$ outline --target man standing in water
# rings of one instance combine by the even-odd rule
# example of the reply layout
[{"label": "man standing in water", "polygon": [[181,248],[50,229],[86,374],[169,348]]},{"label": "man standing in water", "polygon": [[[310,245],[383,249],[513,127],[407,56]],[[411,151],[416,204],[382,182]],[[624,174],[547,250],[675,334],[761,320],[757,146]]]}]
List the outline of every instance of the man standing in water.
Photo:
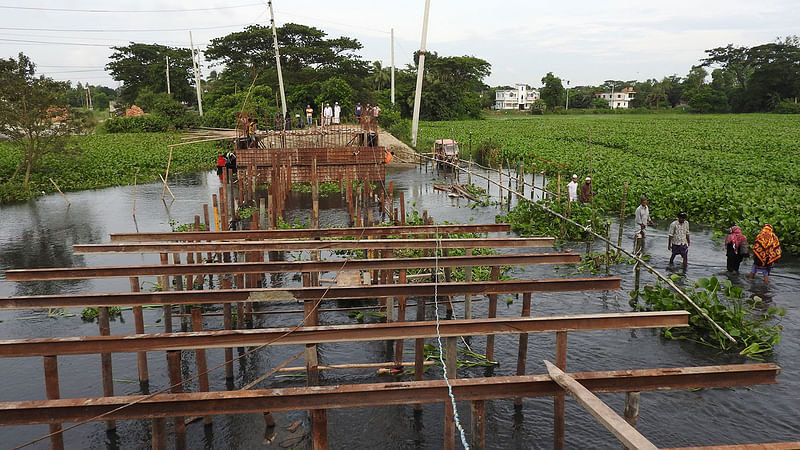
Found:
[{"label": "man standing in water", "polygon": [[649,209],[647,205],[647,199],[645,196],[641,196],[641,205],[636,209],[635,214],[635,221],[636,225],[640,226],[640,232],[643,239],[645,235],[645,230],[647,225],[652,225],[655,223],[650,219]]},{"label": "man standing in water", "polygon": [[570,202],[578,202],[578,175],[573,173],[572,177],[572,181],[567,185],[568,193],[568,197]]},{"label": "man standing in water", "polygon": [[681,212],[677,215],[677,219],[670,224],[668,232],[668,249],[672,252],[669,264],[672,265],[676,255],[681,255],[683,261],[682,265],[684,269],[687,267],[688,253],[688,247],[690,246],[689,229],[689,224],[687,220],[687,215],[685,212]]}]

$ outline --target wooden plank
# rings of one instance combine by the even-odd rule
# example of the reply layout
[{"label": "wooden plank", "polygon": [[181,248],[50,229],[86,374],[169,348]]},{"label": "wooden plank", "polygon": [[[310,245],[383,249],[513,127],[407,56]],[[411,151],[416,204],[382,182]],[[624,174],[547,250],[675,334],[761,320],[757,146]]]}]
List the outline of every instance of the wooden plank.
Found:
[{"label": "wooden plank", "polygon": [[354,286],[237,289],[226,289],[195,291],[170,291],[126,293],[57,295],[0,297],[0,309],[29,309],[59,307],[121,306],[140,306],[159,304],[209,304],[231,302],[256,301],[260,302],[347,299],[398,296],[430,297],[436,294],[454,296],[467,294],[478,295],[519,293],[524,292],[562,292],[596,290],[616,290],[620,288],[620,278],[604,278],[557,279],[545,280],[515,280],[492,282],[457,282],[443,284],[425,283]]},{"label": "wooden plank", "polygon": [[110,233],[110,242],[138,242],[238,240],[322,238],[345,237],[356,237],[381,234],[390,235],[399,235],[406,234],[419,235],[436,233],[441,234],[464,233],[509,232],[511,228],[509,223],[498,223],[494,224],[457,224],[393,226],[385,227],[360,227],[338,228],[304,229],[239,230],[219,231],[155,232],[125,233]]},{"label": "wooden plank", "polygon": [[348,240],[275,240],[173,243],[126,243],[104,244],[81,244],[73,246],[73,254],[122,253],[154,253],[219,252],[276,251],[314,250],[383,249],[413,249],[460,248],[547,248],[553,246],[554,238],[537,237],[533,238],[487,238],[445,239],[370,239]]},{"label": "wooden plank", "polygon": [[284,328],[203,331],[176,333],[158,333],[138,335],[97,336],[0,340],[0,357],[14,357],[103,353],[118,353],[144,351],[180,350],[268,345],[304,345],[324,343],[433,338],[437,336],[448,337],[569,331],[580,331],[610,329],[655,328],[677,326],[687,326],[689,313],[685,311],[635,312],[543,317],[524,317],[462,320],[451,320],[440,322],[437,329],[436,321],[425,321]]},{"label": "wooden plank", "polygon": [[[448,390],[444,380],[429,380],[367,384],[225,391],[203,393],[159,394],[147,399],[144,395],[100,398],[0,402],[0,426],[73,422],[88,420],[128,404],[103,419],[124,420],[217,414],[239,414],[314,409],[322,409],[441,402],[449,400]],[[742,364],[740,365],[575,373],[569,375],[593,392],[621,392],[767,384],[774,384],[779,367],[773,364]],[[502,398],[551,396],[563,390],[547,375],[530,375],[483,378],[465,378],[452,380],[453,393],[459,401],[485,400]]]},{"label": "wooden plank", "polygon": [[29,281],[126,277],[199,274],[315,272],[340,271],[344,265],[349,270],[395,270],[411,268],[482,266],[552,264],[568,264],[580,262],[580,253],[543,253],[541,254],[506,254],[498,255],[409,258],[366,259],[312,261],[278,261],[196,264],[88,267],[28,269],[14,269],[6,271],[6,281]]},{"label": "wooden plank", "polygon": [[610,431],[629,449],[642,450],[658,450],[654,445],[595,395],[577,381],[548,361],[544,361],[551,378],[563,388],[602,424]]}]

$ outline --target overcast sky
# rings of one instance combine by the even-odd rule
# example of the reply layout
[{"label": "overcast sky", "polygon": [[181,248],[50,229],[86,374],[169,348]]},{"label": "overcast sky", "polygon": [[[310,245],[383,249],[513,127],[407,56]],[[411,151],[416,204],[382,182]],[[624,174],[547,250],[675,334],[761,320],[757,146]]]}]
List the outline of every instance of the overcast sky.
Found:
[{"label": "overcast sky", "polygon": [[[643,80],[676,74],[683,77],[704,55],[704,50],[729,44],[751,46],[774,41],[779,36],[798,34],[798,0],[768,0],[761,2],[738,0],[678,0],[656,2],[594,1],[577,0],[554,2],[511,0],[496,2],[468,0],[431,0],[427,49],[445,56],[473,55],[492,63],[492,75],[485,82],[491,86],[522,83],[540,87],[542,78],[549,70],[572,85],[599,84],[608,79]],[[130,41],[188,47],[191,28],[196,46],[203,48],[212,39],[239,30],[252,23],[270,24],[266,2],[247,0],[169,0],[106,1],[92,0],[53,1],[35,0],[0,0],[0,58],[16,57],[20,50],[32,58],[41,72],[56,79],[119,86],[103,69],[111,52],[109,45],[125,45]],[[331,37],[346,36],[356,38],[363,44],[362,56],[368,61],[379,60],[390,65],[390,28],[395,31],[395,64],[400,67],[412,61],[412,54],[420,45],[424,0],[379,1],[361,0],[331,0],[325,1],[273,0],[277,26],[291,21],[320,28]],[[202,72],[207,75],[210,69],[205,65]]]}]

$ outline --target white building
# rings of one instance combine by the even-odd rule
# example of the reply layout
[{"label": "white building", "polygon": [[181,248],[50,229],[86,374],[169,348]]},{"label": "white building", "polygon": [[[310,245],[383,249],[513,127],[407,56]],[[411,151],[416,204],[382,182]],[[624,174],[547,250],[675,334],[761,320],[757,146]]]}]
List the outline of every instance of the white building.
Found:
[{"label": "white building", "polygon": [[634,99],[635,91],[630,86],[617,92],[599,93],[594,95],[607,101],[611,109],[627,109],[629,106],[629,102]]},{"label": "white building", "polygon": [[540,98],[539,89],[530,88],[525,84],[515,84],[514,89],[496,90],[495,106],[494,109],[499,110],[529,110],[532,103]]}]

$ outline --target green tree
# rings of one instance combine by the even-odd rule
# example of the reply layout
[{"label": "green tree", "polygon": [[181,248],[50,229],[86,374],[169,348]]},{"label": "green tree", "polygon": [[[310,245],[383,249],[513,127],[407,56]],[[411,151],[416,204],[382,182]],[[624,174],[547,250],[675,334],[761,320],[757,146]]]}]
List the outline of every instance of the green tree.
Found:
[{"label": "green tree", "polygon": [[689,98],[688,103],[692,112],[703,113],[722,113],[728,111],[728,101],[727,97],[723,91],[715,89],[708,85],[704,85],[692,91],[695,93]]},{"label": "green tree", "polygon": [[697,65],[699,66],[693,66],[687,75],[683,80],[682,87],[681,99],[686,101],[696,94],[705,83],[705,79],[708,75],[708,73],[703,66]]},{"label": "green tree", "polygon": [[122,102],[131,103],[138,97],[140,89],[147,88],[154,92],[167,92],[166,83],[166,57],[169,56],[170,72],[170,86],[173,98],[177,100],[192,103],[196,102],[193,77],[194,75],[190,49],[170,47],[157,44],[148,44],[132,43],[128,46],[112,47],[115,51],[110,57],[111,61],[105,66],[115,80],[124,82],[119,92]]},{"label": "green tree", "polygon": [[668,100],[668,96],[663,82],[658,82],[654,83],[650,92],[647,96],[646,99],[647,104],[654,105],[658,110],[660,104]]},{"label": "green tree", "polygon": [[345,113],[352,109],[353,103],[352,99],[353,91],[351,87],[342,79],[337,77],[333,77],[325,81],[320,84],[319,94],[315,99],[315,105],[320,105],[324,103],[330,103],[332,107],[334,102],[338,102]]},{"label": "green tree", "polygon": [[92,95],[92,100],[94,108],[99,109],[108,109],[110,101],[107,94],[103,92],[97,92]]},{"label": "green tree", "polygon": [[85,129],[86,123],[77,111],[71,111],[64,95],[69,87],[67,83],[55,81],[43,76],[35,77],[35,65],[24,53],[19,53],[18,59],[0,59],[0,133],[8,137],[10,141],[21,148],[23,157],[10,179],[14,179],[24,169],[23,185],[27,187],[32,172],[41,158],[46,154],[62,151],[69,136]]},{"label": "green tree", "polygon": [[549,72],[541,81],[543,86],[540,90],[540,98],[544,101],[548,108],[552,109],[563,104],[564,102],[564,90],[560,78],[554,76],[552,72]]}]

